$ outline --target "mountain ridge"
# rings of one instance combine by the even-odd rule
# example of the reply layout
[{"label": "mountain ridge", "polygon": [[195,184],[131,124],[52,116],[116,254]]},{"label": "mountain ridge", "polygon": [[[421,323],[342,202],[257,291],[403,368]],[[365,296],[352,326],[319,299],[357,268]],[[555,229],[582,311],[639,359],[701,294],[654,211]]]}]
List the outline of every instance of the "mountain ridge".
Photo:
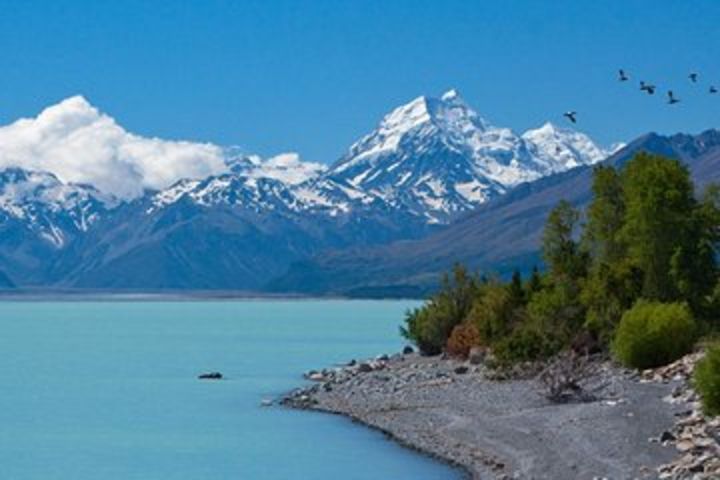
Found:
[{"label": "mountain ridge", "polygon": [[[282,154],[266,160],[231,147],[219,149],[211,145],[143,138],[129,133],[81,97],[73,97],[43,111],[37,118],[19,121],[0,129],[0,136],[11,139],[14,131],[22,132],[22,141],[12,154],[33,150],[25,137],[40,137],[45,154],[59,153],[65,159],[76,142],[105,151],[100,165],[131,162],[120,169],[136,169],[144,180],[143,195],[122,196],[133,189],[121,184],[118,196],[81,183],[63,182],[57,174],[27,170],[37,181],[36,189],[22,187],[20,166],[1,167],[10,162],[0,147],[0,181],[4,172],[11,176],[2,188],[16,196],[0,204],[0,231],[0,267],[19,286],[127,288],[195,288],[256,289],[285,272],[290,264],[330,251],[385,244],[400,239],[417,239],[435,231],[492,198],[496,198],[521,181],[538,178],[580,164],[594,164],[606,153],[585,135],[548,124],[522,135],[490,124],[467,105],[454,89],[439,97],[420,97],[387,113],[375,129],[355,142],[339,160],[330,166],[300,160],[296,154]],[[186,163],[188,152],[212,153],[202,166],[189,171],[205,173],[167,183],[172,176],[158,174],[146,163],[166,149]],[[44,191],[64,192],[77,203],[61,208]],[[215,155],[222,155],[224,168],[212,167]],[[37,164],[54,167],[53,161],[33,160]],[[25,208],[37,215],[16,215]],[[146,185],[166,185],[156,189]]]}]

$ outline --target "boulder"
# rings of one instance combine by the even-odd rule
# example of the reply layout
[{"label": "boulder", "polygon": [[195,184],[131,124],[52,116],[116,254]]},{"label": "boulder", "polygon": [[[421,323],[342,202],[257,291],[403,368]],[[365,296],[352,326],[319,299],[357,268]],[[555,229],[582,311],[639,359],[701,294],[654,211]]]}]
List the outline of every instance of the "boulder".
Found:
[{"label": "boulder", "polygon": [[414,353],[414,349],[413,347],[408,345],[403,348],[402,353],[405,355],[413,354]]},{"label": "boulder", "polygon": [[481,347],[472,347],[469,352],[468,356],[468,360],[470,364],[475,365],[482,364],[485,359],[485,350]]},{"label": "boulder", "polygon": [[308,375],[307,374],[307,379],[312,381],[321,382],[326,380],[326,376],[321,372],[313,372]]},{"label": "boulder", "polygon": [[373,369],[371,365],[367,363],[360,363],[358,366],[358,371],[361,373],[368,373],[373,371]]}]

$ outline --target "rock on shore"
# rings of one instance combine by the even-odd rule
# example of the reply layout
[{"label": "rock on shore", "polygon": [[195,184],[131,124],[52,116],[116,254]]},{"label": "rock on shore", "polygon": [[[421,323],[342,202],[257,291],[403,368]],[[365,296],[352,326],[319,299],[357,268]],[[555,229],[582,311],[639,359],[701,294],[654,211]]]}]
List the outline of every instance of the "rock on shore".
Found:
[{"label": "rock on shore", "polygon": [[676,422],[700,414],[692,410],[695,400],[684,396],[688,390],[687,375],[655,379],[631,373],[604,362],[595,371],[602,378],[594,401],[557,404],[549,401],[536,379],[495,381],[496,376],[482,364],[422,356],[412,353],[379,358],[307,374],[314,384],[290,393],[282,402],[288,406],[340,414],[382,431],[398,442],[460,467],[475,479],[619,479],[656,478],[661,474],[666,478],[717,478],[701,473],[709,461],[702,456],[717,447],[717,442],[703,450],[693,442],[695,463],[702,461],[702,469],[688,472],[685,464],[678,466],[678,453],[672,441],[658,439],[664,433],[680,439],[684,437]]},{"label": "rock on shore", "polygon": [[676,413],[677,421],[671,430],[665,431],[655,440],[666,445],[675,447],[681,457],[659,468],[660,479],[689,478],[695,480],[720,479],[720,417],[708,418],[703,414],[699,397],[689,384],[695,366],[703,353],[696,353],[685,357],[665,367],[643,372],[643,382],[674,382],[679,383],[664,400],[670,404],[682,406],[682,410]]}]

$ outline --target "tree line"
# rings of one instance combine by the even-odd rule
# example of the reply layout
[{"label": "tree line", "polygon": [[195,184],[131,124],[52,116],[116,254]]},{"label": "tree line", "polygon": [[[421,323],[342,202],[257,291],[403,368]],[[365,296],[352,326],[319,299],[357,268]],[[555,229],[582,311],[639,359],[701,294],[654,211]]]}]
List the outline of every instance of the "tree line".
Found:
[{"label": "tree line", "polygon": [[473,346],[489,350],[498,362],[507,364],[547,358],[563,350],[610,351],[621,362],[631,367],[646,368],[667,363],[688,352],[699,338],[717,332],[720,326],[720,291],[718,257],[720,237],[720,186],[711,184],[697,197],[688,168],[678,160],[641,152],[620,169],[605,165],[597,166],[593,171],[592,199],[584,213],[566,201],[560,201],[548,216],[542,237],[542,256],[545,266],[542,274],[537,268],[525,279],[516,271],[508,282],[471,273],[460,264],[443,277],[440,289],[420,307],[407,313],[402,333],[427,354],[447,353],[463,357]]}]

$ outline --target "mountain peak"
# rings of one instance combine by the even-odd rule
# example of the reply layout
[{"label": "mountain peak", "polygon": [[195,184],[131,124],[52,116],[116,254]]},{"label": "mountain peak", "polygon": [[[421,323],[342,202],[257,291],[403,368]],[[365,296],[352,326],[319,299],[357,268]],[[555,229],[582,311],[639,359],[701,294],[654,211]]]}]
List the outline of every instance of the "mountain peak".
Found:
[{"label": "mountain peak", "polygon": [[526,131],[522,136],[525,141],[532,144],[545,174],[557,172],[585,164],[592,164],[603,160],[609,156],[610,152],[599,147],[586,135],[569,128],[560,127],[548,121],[538,128]]},{"label": "mountain peak", "polygon": [[411,130],[420,125],[431,122],[440,128],[451,128],[459,121],[471,121],[484,129],[485,123],[464,101],[457,89],[450,89],[438,97],[420,96],[407,103],[396,108],[384,117],[380,124],[379,129],[388,132],[394,132],[398,134],[402,134]]},{"label": "mountain peak", "polygon": [[428,103],[428,98],[424,96],[420,96],[409,102],[394,109],[382,119],[379,129],[386,132],[395,131],[401,134],[420,124],[430,120],[430,113]]}]

